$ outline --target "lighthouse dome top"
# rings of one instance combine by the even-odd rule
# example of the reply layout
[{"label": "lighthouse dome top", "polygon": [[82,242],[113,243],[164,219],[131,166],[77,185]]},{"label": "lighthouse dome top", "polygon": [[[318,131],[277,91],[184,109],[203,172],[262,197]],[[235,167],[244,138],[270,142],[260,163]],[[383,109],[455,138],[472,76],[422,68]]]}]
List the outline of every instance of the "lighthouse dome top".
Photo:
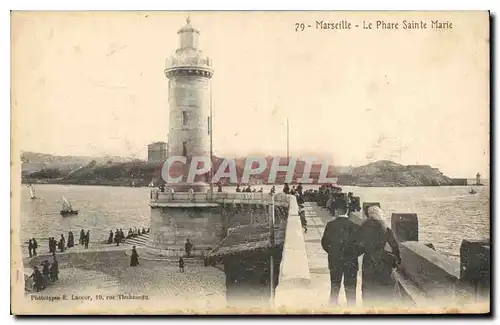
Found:
[{"label": "lighthouse dome top", "polygon": [[178,34],[185,33],[189,33],[187,32],[193,33],[195,33],[199,34],[199,30],[195,29],[191,24],[191,21],[189,15],[186,20],[186,25],[184,25],[180,30],[179,28]]},{"label": "lighthouse dome top", "polygon": [[213,73],[210,58],[201,51],[199,47],[199,31],[192,26],[189,16],[186,20],[186,24],[178,31],[179,37],[179,46],[175,51],[171,57],[167,58],[165,73],[168,78],[178,74],[179,70],[183,70],[192,71],[200,75],[211,77]]}]

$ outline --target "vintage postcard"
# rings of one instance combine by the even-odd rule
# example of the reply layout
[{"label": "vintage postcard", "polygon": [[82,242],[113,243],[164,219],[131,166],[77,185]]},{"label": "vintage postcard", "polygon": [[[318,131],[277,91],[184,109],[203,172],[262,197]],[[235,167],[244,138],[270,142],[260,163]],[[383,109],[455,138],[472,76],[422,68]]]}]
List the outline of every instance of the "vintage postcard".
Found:
[{"label": "vintage postcard", "polygon": [[58,12],[13,11],[11,15],[12,131],[11,302],[13,314],[365,314],[490,313],[490,17],[487,11],[392,12],[306,11],[291,12],[141,11]]}]

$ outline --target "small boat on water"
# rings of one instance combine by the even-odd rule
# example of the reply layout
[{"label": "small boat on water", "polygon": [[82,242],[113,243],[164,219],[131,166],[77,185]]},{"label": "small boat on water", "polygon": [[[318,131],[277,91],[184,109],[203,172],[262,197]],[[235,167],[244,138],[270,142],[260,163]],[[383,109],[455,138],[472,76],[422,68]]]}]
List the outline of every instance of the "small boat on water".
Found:
[{"label": "small boat on water", "polygon": [[29,183],[28,187],[30,191],[30,196],[31,200],[35,200],[36,198],[35,191],[31,183],[30,185]]},{"label": "small boat on water", "polygon": [[151,187],[155,187],[154,184],[154,177],[150,182],[148,186]]},{"label": "small boat on water", "polygon": [[476,194],[477,193],[472,187],[469,192],[469,194]]},{"label": "small boat on water", "polygon": [[76,215],[78,214],[78,210],[74,210],[72,207],[70,202],[63,196],[62,199],[62,209],[60,212],[60,213],[63,217],[72,215]]}]

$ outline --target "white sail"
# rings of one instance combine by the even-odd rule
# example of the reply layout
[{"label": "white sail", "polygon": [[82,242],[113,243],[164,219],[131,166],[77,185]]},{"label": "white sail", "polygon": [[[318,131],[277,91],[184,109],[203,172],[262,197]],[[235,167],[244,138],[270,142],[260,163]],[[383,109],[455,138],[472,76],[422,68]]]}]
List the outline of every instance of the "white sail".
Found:
[{"label": "white sail", "polygon": [[71,203],[63,196],[62,199],[62,209],[66,211],[71,211],[72,209]]},{"label": "white sail", "polygon": [[29,186],[30,194],[31,199],[35,199],[36,198],[34,189],[31,185]]},{"label": "white sail", "polygon": [[154,187],[154,179],[152,179],[149,184],[149,187]]}]

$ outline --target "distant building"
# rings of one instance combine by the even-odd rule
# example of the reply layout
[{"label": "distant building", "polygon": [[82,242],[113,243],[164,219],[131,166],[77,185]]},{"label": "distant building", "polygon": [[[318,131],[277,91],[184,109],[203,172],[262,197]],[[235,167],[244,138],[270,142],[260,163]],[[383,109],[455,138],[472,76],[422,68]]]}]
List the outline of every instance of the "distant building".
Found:
[{"label": "distant building", "polygon": [[476,176],[476,184],[474,184],[478,186],[481,185],[481,177],[480,173],[477,173]]},{"label": "distant building", "polygon": [[148,145],[148,162],[160,162],[165,160],[167,155],[167,144],[164,142],[155,142]]}]

